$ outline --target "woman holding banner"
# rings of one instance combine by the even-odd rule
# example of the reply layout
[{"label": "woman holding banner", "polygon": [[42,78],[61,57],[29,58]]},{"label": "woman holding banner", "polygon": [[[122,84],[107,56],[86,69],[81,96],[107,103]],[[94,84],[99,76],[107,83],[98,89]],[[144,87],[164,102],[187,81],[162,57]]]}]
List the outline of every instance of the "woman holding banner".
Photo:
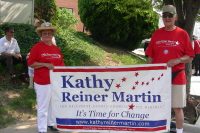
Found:
[{"label": "woman holding banner", "polygon": [[187,32],[180,28],[175,26],[175,21],[177,20],[178,16],[177,16],[175,7],[171,5],[166,5],[168,6],[164,6],[162,14],[163,24],[164,22],[164,27],[157,30],[153,33],[151,40],[146,52],[146,55],[148,55],[148,63],[167,63],[167,67],[172,67],[172,107],[175,113],[176,128],[176,132],[179,133],[183,133],[183,128],[184,116],[182,108],[186,106],[186,77],[184,69],[185,67],[185,63],[191,62],[194,56],[194,53],[190,39],[187,33]]},{"label": "woman holding banner", "polygon": [[58,47],[52,44],[52,38],[55,33],[56,33],[57,29],[57,28],[53,27],[51,23],[47,22],[46,22],[36,29],[37,34],[42,38],[42,41],[34,45],[30,52],[30,55],[28,61],[28,66],[32,67],[34,70],[34,85],[36,93],[37,99],[36,97],[37,103],[37,115],[38,129],[39,133],[46,132],[47,132],[47,125],[51,130],[56,131],[60,131],[54,127],[55,125],[52,113],[51,96],[51,90],[50,75],[49,70],[55,69],[54,68],[54,66],[65,66],[63,59],[63,56],[61,52]]}]

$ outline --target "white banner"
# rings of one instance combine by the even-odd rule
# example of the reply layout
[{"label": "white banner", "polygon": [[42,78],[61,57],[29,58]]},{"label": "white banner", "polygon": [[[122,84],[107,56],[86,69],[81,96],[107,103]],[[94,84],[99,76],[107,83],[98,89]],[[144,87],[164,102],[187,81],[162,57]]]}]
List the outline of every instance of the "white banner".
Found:
[{"label": "white banner", "polygon": [[169,68],[164,64],[146,64],[144,65],[121,66],[93,67],[57,67],[52,71],[50,73],[52,88],[52,95],[53,113],[56,119],[55,120],[57,128],[62,131],[93,132],[117,132],[115,131],[128,132],[162,132],[170,130],[171,112],[171,68]]}]

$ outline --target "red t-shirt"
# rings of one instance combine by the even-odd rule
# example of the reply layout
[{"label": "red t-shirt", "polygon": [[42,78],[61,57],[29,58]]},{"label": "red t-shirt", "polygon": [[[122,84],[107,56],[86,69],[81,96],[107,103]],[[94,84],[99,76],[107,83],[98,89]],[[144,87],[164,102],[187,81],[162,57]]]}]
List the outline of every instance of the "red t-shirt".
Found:
[{"label": "red t-shirt", "polygon": [[195,40],[194,43],[194,53],[196,54],[200,54],[200,41],[199,40]]},{"label": "red t-shirt", "polygon": [[[155,31],[151,39],[151,41],[147,49],[146,54],[147,55],[153,58],[153,63],[166,63],[171,59],[175,59],[181,57],[182,57],[185,55],[192,57],[194,57],[194,53],[191,42],[187,33],[187,32],[182,29],[178,27],[176,27],[176,29],[172,31],[166,31],[164,28],[164,27]],[[186,80],[185,71],[180,71],[173,81],[172,84],[178,84],[176,85],[186,84]],[[172,72],[174,72],[185,68],[185,63],[180,63],[173,67],[172,68]]]},{"label": "red t-shirt", "polygon": [[[54,45],[50,46],[46,45],[44,42],[40,42],[36,44],[35,44],[32,49],[31,48],[30,55],[28,61],[28,65],[30,65],[36,62],[47,63],[51,63],[55,66],[65,66],[63,59],[63,56],[61,52],[58,47]],[[42,68],[34,69],[34,82],[38,84],[43,85],[50,84],[50,76],[49,69],[46,67],[40,67]]]}]

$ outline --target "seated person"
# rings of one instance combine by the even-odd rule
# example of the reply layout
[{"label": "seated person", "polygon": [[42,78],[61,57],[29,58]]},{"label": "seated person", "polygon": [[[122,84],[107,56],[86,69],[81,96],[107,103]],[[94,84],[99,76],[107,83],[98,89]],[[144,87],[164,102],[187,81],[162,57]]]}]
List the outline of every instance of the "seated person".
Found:
[{"label": "seated person", "polygon": [[26,56],[27,55],[21,55],[20,53],[20,49],[18,45],[17,40],[13,38],[14,36],[14,28],[10,27],[6,27],[4,30],[5,34],[5,36],[0,39],[0,62],[7,65],[8,71],[11,76],[12,82],[14,86],[18,86],[19,85],[17,81],[17,79],[15,73],[15,69],[14,65],[19,64],[17,63],[22,63],[23,65],[23,69],[22,67],[21,73],[19,77],[23,82],[27,83],[29,82],[26,76],[28,71]]}]

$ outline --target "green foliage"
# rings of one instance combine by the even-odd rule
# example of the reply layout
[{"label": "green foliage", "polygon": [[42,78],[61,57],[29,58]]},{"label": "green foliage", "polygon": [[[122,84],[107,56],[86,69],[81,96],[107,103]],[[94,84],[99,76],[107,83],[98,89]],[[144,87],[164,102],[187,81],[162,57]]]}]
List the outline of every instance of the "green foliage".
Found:
[{"label": "green foliage", "polygon": [[[64,60],[67,66],[79,66],[83,65],[87,62],[100,62],[104,59],[105,55],[104,51],[95,45],[99,45],[98,43],[94,41],[94,40],[84,33],[80,32],[76,32],[75,30],[71,29],[66,29],[64,30],[60,28],[58,31],[58,32],[55,37],[56,38],[56,42],[58,46],[61,50],[64,56]],[[95,65],[94,63],[93,65]]]},{"label": "green foliage", "polygon": [[68,26],[72,26],[71,25],[75,27],[77,26],[77,21],[79,20],[75,17],[74,13],[71,13],[68,9],[64,8],[59,10],[58,20],[58,24],[60,28],[65,29],[70,27]]},{"label": "green foliage", "polygon": [[[141,60],[140,58],[132,56],[131,54],[123,55],[119,55],[115,53],[112,55],[113,60],[116,62],[122,61],[123,65],[127,65],[140,64],[146,64],[146,60]],[[142,57],[145,58],[147,57]]]},{"label": "green foliage", "polygon": [[94,38],[103,42],[105,42],[110,45],[113,45],[125,48],[131,50],[138,47],[141,41],[146,38],[150,38],[153,31],[158,28],[158,16],[156,12],[154,12],[150,0],[95,0],[78,0],[79,13],[80,17],[82,22],[83,22],[85,27],[89,30]]},{"label": "green foliage", "polygon": [[20,48],[21,54],[27,54],[34,44],[38,43],[40,41],[40,37],[36,34],[35,29],[36,28],[32,25],[28,24],[17,24],[5,23],[1,25],[0,26],[0,38],[4,36],[5,35],[4,32],[4,28],[8,26],[11,27],[13,27],[15,30],[15,38],[17,41]]},{"label": "green foliage", "polygon": [[34,0],[34,17],[38,19],[43,19],[47,21],[47,22],[51,22],[54,25],[56,25],[58,20],[59,9],[55,1],[56,0]]}]

